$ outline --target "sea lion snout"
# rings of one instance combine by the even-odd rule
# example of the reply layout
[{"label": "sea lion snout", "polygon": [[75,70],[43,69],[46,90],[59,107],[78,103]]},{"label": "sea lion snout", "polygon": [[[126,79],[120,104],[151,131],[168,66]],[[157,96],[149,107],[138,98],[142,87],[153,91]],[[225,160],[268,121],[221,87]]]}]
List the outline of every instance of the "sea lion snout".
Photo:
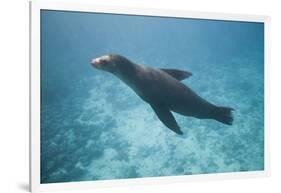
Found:
[{"label": "sea lion snout", "polygon": [[106,55],[96,58],[92,59],[90,63],[91,63],[92,66],[100,70],[108,71],[109,72],[113,72],[115,67],[115,65],[114,61],[110,55]]},{"label": "sea lion snout", "polygon": [[100,58],[95,58],[93,59],[92,59],[90,63],[91,63],[92,66],[96,68],[101,69],[102,63]]}]

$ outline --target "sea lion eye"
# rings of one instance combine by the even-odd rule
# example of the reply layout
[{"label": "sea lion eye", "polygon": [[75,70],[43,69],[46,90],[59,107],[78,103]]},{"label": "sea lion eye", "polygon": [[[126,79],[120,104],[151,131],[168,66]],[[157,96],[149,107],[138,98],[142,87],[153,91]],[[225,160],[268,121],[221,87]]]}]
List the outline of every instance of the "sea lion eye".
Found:
[{"label": "sea lion eye", "polygon": [[100,62],[102,65],[106,64],[106,60],[105,59],[101,59]]}]

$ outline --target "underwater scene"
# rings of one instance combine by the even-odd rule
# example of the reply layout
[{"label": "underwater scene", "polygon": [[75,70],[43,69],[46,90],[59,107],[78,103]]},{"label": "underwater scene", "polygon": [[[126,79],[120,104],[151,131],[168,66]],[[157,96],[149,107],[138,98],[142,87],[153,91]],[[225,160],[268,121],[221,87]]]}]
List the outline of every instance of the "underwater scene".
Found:
[{"label": "underwater scene", "polygon": [[[41,90],[40,167],[41,183],[71,182],[186,175],[234,172],[264,171],[264,23],[161,17],[61,11],[41,10],[41,65]],[[233,108],[233,125],[227,125],[212,119],[199,119],[175,113],[173,114],[184,135],[178,135],[166,127],[159,119],[149,104],[144,101],[129,87],[113,74],[93,68],[90,60],[108,54],[120,54],[135,63],[155,68],[168,68],[191,72],[192,76],[181,81],[201,97],[214,104]]]}]

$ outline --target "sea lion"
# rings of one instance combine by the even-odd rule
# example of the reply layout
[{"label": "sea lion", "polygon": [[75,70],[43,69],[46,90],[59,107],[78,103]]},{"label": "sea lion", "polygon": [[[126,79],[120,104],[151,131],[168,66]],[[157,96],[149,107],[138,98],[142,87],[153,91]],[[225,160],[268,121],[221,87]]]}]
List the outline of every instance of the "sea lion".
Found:
[{"label": "sea lion", "polygon": [[181,136],[183,133],[177,123],[171,111],[181,114],[181,115],[195,117],[201,119],[213,119],[228,125],[232,125],[233,119],[232,112],[233,108],[216,106],[202,98],[180,81],[189,77],[192,75],[190,72],[172,69],[168,69],[154,68],[136,64],[122,56],[109,54],[111,55],[106,55],[96,58],[91,61],[92,66],[100,70],[108,71],[116,76],[124,82],[135,91],[138,96],[150,105],[164,125]]}]

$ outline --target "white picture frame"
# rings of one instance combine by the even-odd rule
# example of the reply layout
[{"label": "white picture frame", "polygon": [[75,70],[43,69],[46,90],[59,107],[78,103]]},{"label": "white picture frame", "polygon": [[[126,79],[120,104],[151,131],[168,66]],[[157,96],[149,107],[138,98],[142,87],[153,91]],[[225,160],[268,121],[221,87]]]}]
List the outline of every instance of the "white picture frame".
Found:
[{"label": "white picture frame", "polygon": [[[217,13],[198,12],[181,10],[147,9],[135,7],[113,6],[107,6],[96,4],[74,3],[55,1],[32,1],[30,4],[30,188],[31,192],[37,192],[61,190],[83,189],[107,187],[128,186],[161,183],[187,182],[196,181],[231,179],[268,176],[270,172],[269,147],[269,131],[270,127],[269,122],[270,113],[269,106],[269,91],[270,57],[270,18],[266,16]],[[188,18],[218,20],[235,21],[260,22],[264,23],[264,40],[264,55],[265,107],[264,150],[264,171],[237,172],[233,173],[204,174],[200,175],[175,176],[169,177],[153,177],[133,179],[124,179],[116,180],[77,182],[42,184],[40,182],[40,64],[40,37],[40,9],[55,10],[87,12],[104,13],[110,13],[132,15],[157,16]]]}]

